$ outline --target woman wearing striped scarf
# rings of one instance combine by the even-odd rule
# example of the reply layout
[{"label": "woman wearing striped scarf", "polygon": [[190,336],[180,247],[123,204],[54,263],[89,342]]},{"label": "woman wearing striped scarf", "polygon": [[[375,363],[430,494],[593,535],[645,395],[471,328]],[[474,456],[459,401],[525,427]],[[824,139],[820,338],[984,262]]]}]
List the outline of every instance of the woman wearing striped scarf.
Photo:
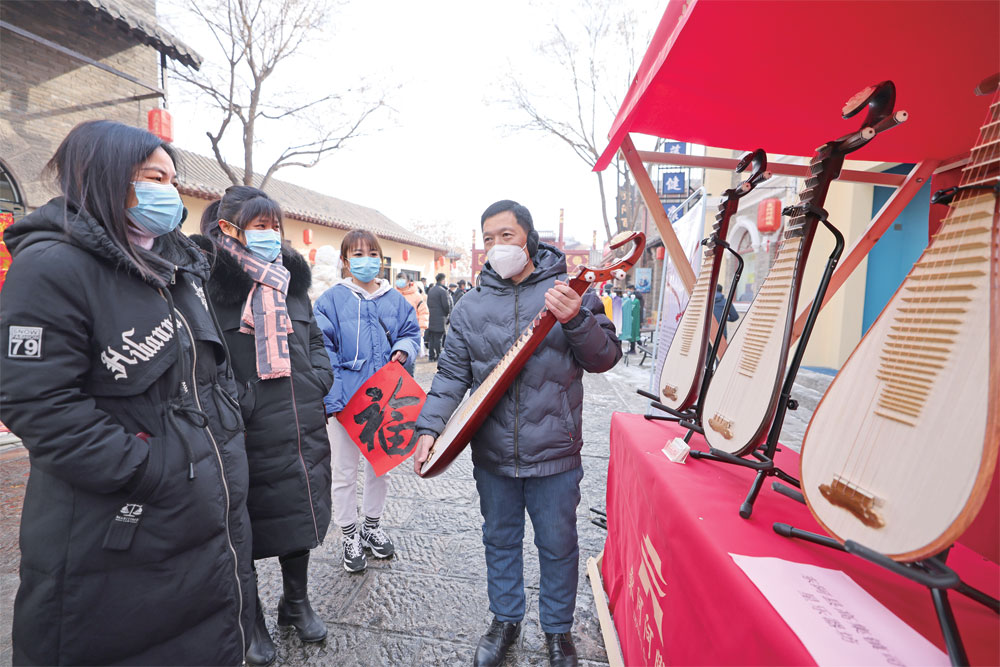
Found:
[{"label": "woman wearing striped scarf", "polygon": [[[246,427],[246,446],[250,472],[250,486],[247,502],[253,533],[253,559],[279,557],[283,578],[283,592],[277,611],[278,626],[294,626],[301,641],[318,642],[326,637],[327,629],[311,608],[307,595],[308,552],[323,541],[331,518],[330,455],[323,400],[333,383],[333,375],[308,295],[312,275],[305,259],[282,240],[282,209],[261,190],[246,186],[231,186],[222,199],[211,204],[202,216],[202,237],[193,237],[210,255],[213,270],[206,290],[220,321],[240,389],[240,404]],[[264,612],[258,598],[256,622],[246,660],[251,665],[270,665],[276,658],[276,649],[266,627]]]}]

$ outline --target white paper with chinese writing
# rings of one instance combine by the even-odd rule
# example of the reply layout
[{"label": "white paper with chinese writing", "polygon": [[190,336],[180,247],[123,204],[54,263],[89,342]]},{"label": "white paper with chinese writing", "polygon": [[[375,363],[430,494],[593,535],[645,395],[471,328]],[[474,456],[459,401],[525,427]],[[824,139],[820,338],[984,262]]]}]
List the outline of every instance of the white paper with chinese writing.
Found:
[{"label": "white paper with chinese writing", "polygon": [[768,557],[751,557],[729,553],[733,559],[802,642],[818,665],[950,665],[947,655],[891,612],[843,572],[835,570]]}]

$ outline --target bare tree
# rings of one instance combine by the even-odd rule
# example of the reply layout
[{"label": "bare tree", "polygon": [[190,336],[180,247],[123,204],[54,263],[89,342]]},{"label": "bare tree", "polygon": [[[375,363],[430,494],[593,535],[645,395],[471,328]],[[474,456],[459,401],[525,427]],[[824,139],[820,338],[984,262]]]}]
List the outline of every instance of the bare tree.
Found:
[{"label": "bare tree", "polygon": [[[637,48],[641,48],[635,32],[636,16],[618,0],[590,0],[575,5],[572,21],[553,20],[550,39],[538,46],[538,54],[555,65],[561,76],[544,82],[534,83],[525,75],[512,70],[505,84],[506,100],[527,119],[513,129],[546,132],[563,142],[592,169],[606,144],[605,135],[619,107],[637,63]],[[611,223],[607,214],[607,188],[604,172],[595,172],[601,203],[601,213],[608,239],[613,235]],[[616,215],[615,230],[621,231],[620,217]]]},{"label": "bare tree", "polygon": [[413,223],[413,231],[428,240],[448,248],[448,255],[454,258],[455,263],[453,274],[459,276],[471,275],[471,250],[469,246],[468,228],[463,232],[459,231],[455,224],[441,220],[428,221],[421,220]]},{"label": "bare tree", "polygon": [[[216,132],[206,132],[216,159],[233,184],[255,185],[263,189],[276,171],[289,166],[311,167],[357,134],[363,123],[375,112],[386,105],[383,97],[363,102],[353,116],[345,116],[336,111],[349,96],[354,103],[370,93],[363,86],[356,89],[305,97],[298,91],[275,94],[272,88],[265,95],[265,87],[279,66],[290,62],[310,39],[320,36],[328,17],[328,2],[318,0],[187,0],[187,6],[208,28],[222,57],[213,68],[211,56],[201,73],[184,68],[173,72],[173,77],[194,87],[221,115]],[[261,126],[269,121],[296,122],[296,128],[312,126],[299,142],[283,149],[265,171],[260,183],[253,184],[255,147],[260,143]],[[243,175],[241,180],[223,157],[221,143],[231,127],[242,133]]]}]

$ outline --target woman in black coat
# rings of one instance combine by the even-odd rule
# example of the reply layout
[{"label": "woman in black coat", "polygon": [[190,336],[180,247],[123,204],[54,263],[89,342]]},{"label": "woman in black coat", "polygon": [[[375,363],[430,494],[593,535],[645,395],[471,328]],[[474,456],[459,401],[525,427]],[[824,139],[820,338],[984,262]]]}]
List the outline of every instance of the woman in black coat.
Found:
[{"label": "woman in black coat", "polygon": [[[246,186],[231,186],[221,200],[211,203],[202,216],[202,236],[192,237],[209,254],[213,266],[207,294],[216,311],[229,348],[239,388],[239,399],[246,427],[246,445],[250,471],[250,486],[247,502],[253,533],[253,559],[279,556],[283,577],[283,594],[278,606],[278,624],[295,626],[302,641],[317,642],[326,638],[327,628],[311,608],[307,595],[308,551],[322,543],[331,519],[331,484],[330,451],[323,400],[333,383],[333,374],[307,293],[311,282],[310,268],[302,256],[288,245],[282,246],[281,208],[261,190]],[[277,655],[258,599],[258,611],[247,662],[253,665],[269,665]]]},{"label": "woman in black coat", "polygon": [[201,251],[177,230],[185,212],[174,184],[175,168],[170,147],[146,131],[108,121],[90,121],[73,128],[50,162],[63,194],[7,229],[3,236],[14,258],[3,289],[0,326],[0,418],[21,438],[30,455],[31,472],[25,493],[20,535],[20,583],[13,609],[13,664],[102,664],[241,665],[254,614],[249,525],[245,502],[249,478],[235,384],[222,340],[203,295],[209,267]]}]

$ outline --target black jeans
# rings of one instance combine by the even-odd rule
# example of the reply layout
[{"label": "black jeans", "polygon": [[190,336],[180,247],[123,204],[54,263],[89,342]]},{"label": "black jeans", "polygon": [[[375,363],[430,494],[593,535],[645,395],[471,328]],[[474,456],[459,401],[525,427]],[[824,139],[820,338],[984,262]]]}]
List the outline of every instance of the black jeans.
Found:
[{"label": "black jeans", "polygon": [[429,358],[431,360],[437,359],[440,355],[442,347],[444,332],[436,332],[428,330],[425,334],[425,341],[427,345]]}]

